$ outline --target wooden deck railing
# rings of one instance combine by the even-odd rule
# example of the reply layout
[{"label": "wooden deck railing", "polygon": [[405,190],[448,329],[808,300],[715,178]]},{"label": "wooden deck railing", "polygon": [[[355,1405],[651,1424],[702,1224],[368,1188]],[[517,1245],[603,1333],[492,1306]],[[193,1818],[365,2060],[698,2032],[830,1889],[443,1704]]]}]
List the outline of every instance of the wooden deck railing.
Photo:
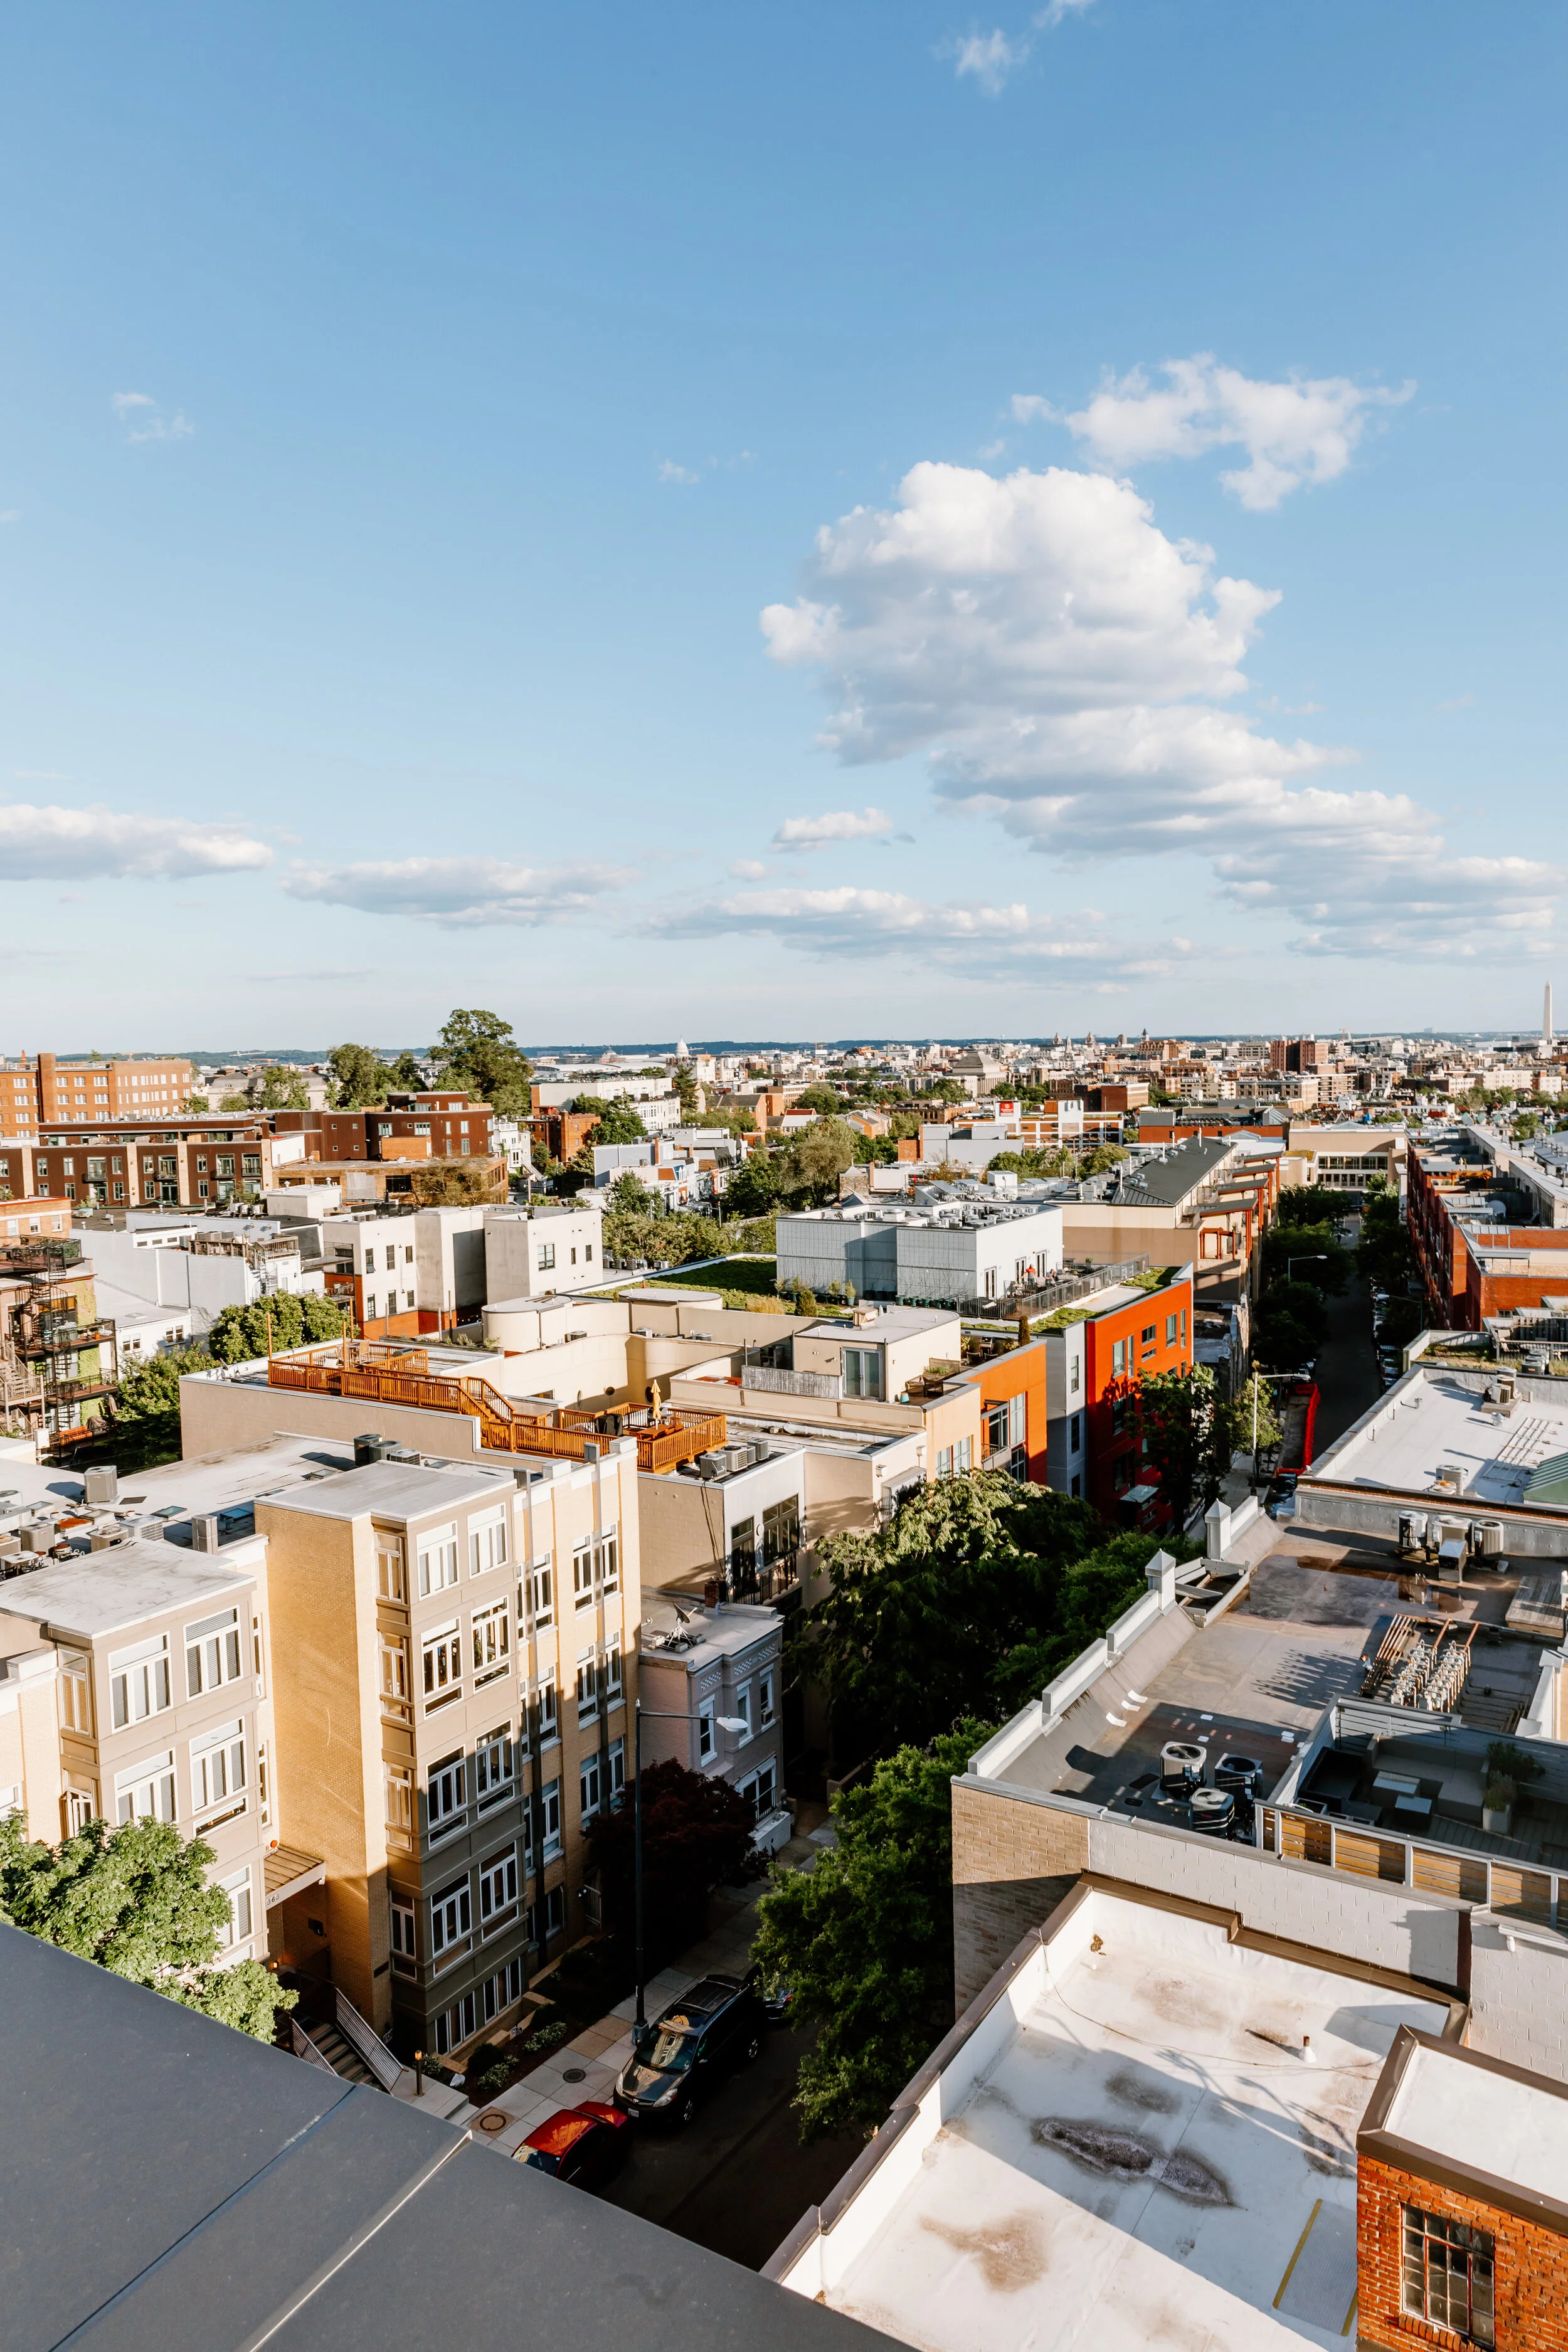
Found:
[{"label": "wooden deck railing", "polygon": [[542,1412],[507,1399],[482,1373],[452,1377],[429,1371],[428,1349],[374,1341],[351,1341],[268,1359],[268,1383],[276,1388],[329,1394],[423,1410],[466,1414],[479,1420],[482,1446],[492,1450],[582,1461],[591,1444],[601,1450],[618,1434],[635,1439],[639,1470],[667,1473],[684,1461],[725,1444],[726,1416],[668,1407],[658,1419],[647,1409],[598,1413],[564,1406]]}]

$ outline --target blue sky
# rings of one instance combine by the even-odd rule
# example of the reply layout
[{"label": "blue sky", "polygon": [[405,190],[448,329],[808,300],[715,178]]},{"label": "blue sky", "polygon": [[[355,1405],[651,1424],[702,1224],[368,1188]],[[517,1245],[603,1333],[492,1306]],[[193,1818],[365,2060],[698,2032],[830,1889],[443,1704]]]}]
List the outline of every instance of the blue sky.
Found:
[{"label": "blue sky", "polygon": [[1551,975],[1564,829],[1561,772],[1563,13],[1560,7],[1082,0],[972,16],[923,0],[813,0],[794,9],[26,5],[4,20],[0,379],[0,1046],[426,1040],[454,1003],[494,1005],[528,1038],[1528,1024]]}]

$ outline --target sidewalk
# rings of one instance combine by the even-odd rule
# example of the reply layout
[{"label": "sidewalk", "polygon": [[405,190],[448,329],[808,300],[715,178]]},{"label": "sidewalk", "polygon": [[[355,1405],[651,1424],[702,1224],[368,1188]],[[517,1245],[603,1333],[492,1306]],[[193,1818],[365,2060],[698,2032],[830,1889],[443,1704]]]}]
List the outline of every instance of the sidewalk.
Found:
[{"label": "sidewalk", "polygon": [[[586,2099],[609,2100],[616,2078],[631,2057],[635,1993],[628,1993],[611,2011],[551,2053],[541,2064],[481,2108],[461,2101],[449,2118],[455,2126],[503,2157],[512,2157],[528,2136],[557,2110]],[[757,1929],[756,1905],[769,1885],[762,1879],[741,1890],[721,1887],[710,1898],[710,1932],[681,1955],[679,1965],[659,1971],[646,1986],[646,2012],[652,2019],[700,1978],[710,1973],[744,1974]],[[806,1839],[791,1840],[780,1858],[796,1865],[820,1850]],[[505,2117],[499,2128],[488,2118]]]}]

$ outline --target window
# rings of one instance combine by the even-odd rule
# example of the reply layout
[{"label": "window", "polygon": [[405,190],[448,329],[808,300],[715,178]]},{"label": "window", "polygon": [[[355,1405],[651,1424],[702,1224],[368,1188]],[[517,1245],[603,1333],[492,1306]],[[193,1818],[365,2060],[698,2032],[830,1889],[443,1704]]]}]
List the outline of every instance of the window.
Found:
[{"label": "window", "polygon": [[555,1265],[555,1252],[554,1244],[538,1244],[536,1257],[536,1270],[540,1272],[552,1270]]},{"label": "window", "polygon": [[426,1794],[427,1836],[432,1842],[451,1832],[466,1817],[466,1767],[462,1752],[455,1752],[431,1765],[427,1773]]},{"label": "window", "polygon": [[771,1763],[761,1767],[756,1776],[755,1802],[756,1814],[759,1819],[774,1809],[775,1796],[775,1767]]},{"label": "window", "polygon": [[481,1612],[475,1612],[471,1622],[475,1683],[476,1688],[510,1672],[510,1603],[504,1600]]},{"label": "window", "polygon": [[384,1789],[385,1826],[391,1831],[411,1839],[414,1828],[413,1809],[413,1782],[411,1768],[388,1763],[384,1765]]},{"label": "window", "polygon": [[527,1930],[529,1941],[537,1948],[563,1932],[564,1926],[564,1889],[558,1887],[549,1891],[540,1902],[531,1906],[527,1914]]},{"label": "window", "polygon": [[594,1598],[593,1547],[591,1541],[585,1540],[574,1549],[573,1564],[574,1606],[580,1610],[592,1605]]},{"label": "window", "polygon": [[[364,1314],[367,1321],[374,1319],[378,1313],[378,1304],[375,1297],[374,1293],[365,1295]],[[423,1555],[420,1562],[423,1569],[425,1564]]]},{"label": "window", "polygon": [[1008,1435],[1010,1444],[1015,1447],[1026,1443],[1026,1395],[1022,1391],[1008,1400]]},{"label": "window", "polygon": [[171,1682],[167,1635],[159,1635],[109,1655],[112,1726],[117,1730],[167,1708],[172,1703]]},{"label": "window", "polygon": [[607,1595],[618,1591],[619,1580],[618,1566],[618,1529],[612,1528],[604,1532],[599,1547],[601,1580],[603,1590]]},{"label": "window", "polygon": [[61,1728],[83,1735],[91,1735],[89,1661],[84,1654],[62,1652],[60,1655],[61,1678],[60,1686]]},{"label": "window", "polygon": [[508,1801],[515,1791],[514,1748],[510,1725],[481,1737],[477,1744],[474,1762],[476,1807],[482,1812]]},{"label": "window", "polygon": [[[419,1539],[417,1587],[422,1597],[457,1583],[458,1573],[456,1527],[448,1526],[433,1531]],[[374,1311],[367,1301],[367,1314]]]},{"label": "window", "polygon": [[260,1688],[263,1668],[263,1654],[262,1624],[259,1614],[253,1614],[252,1621],[253,1668],[258,1683],[258,1696],[263,1696],[266,1693]]},{"label": "window", "polygon": [[547,1671],[540,1677],[535,1695],[535,1706],[538,1738],[541,1746],[548,1745],[559,1738],[557,1692],[553,1672]]},{"label": "window", "polygon": [[393,1968],[398,1973],[412,1974],[416,1967],[416,1913],[412,1904],[393,1894],[389,1898],[390,1916],[390,1944]]},{"label": "window", "polygon": [[760,1675],[758,1681],[758,1728],[767,1728],[774,1720],[774,1673],[770,1669]]},{"label": "window", "polygon": [[800,1518],[798,1499],[792,1496],[784,1501],[765,1507],[763,1514],[763,1547],[764,1562],[771,1565],[793,1560],[800,1541]]},{"label": "window", "polygon": [[1081,1474],[1074,1473],[1070,1480],[1069,1492],[1071,1498],[1081,1498],[1082,1487],[1082,1482]]},{"label": "window", "polygon": [[1007,1401],[992,1402],[987,1405],[985,1414],[985,1452],[990,1454],[1005,1451],[1008,1448],[1009,1414]]},{"label": "window", "polygon": [[618,1739],[611,1744],[608,1753],[609,1796],[612,1806],[618,1805],[625,1793],[625,1739]]},{"label": "window", "polygon": [[1115,1378],[1125,1378],[1128,1369],[1130,1342],[1125,1339],[1115,1341],[1112,1349],[1112,1373]]},{"label": "window", "polygon": [[1177,1345],[1179,1323],[1177,1315],[1172,1314],[1165,1317],[1164,1330],[1164,1344],[1167,1349]]},{"label": "window", "polygon": [[585,1264],[592,1264],[594,1255],[594,1246],[592,1243],[584,1244],[584,1255]]},{"label": "window", "polygon": [[432,1958],[439,1963],[444,1954],[448,1967],[471,1930],[471,1911],[469,1880],[466,1874],[430,1898],[430,1946]]},{"label": "window", "polygon": [[[98,1812],[94,1791],[68,1785],[64,1791],[64,1824],[67,1836],[79,1835]],[[22,1811],[24,1790],[21,1783],[0,1789],[0,1821]]]},{"label": "window", "polygon": [[938,1450],[936,1460],[936,1473],[939,1480],[951,1478],[953,1474],[953,1450],[951,1446]]},{"label": "window", "polygon": [[220,1889],[228,1898],[230,1917],[216,1929],[219,1950],[226,1950],[248,1940],[253,1931],[253,1906],[250,1872],[248,1867],[220,1883]]},{"label": "window", "polygon": [[518,1853],[514,1845],[481,1864],[479,1874],[479,1914],[481,1936],[493,1932],[501,1923],[504,1916],[515,1908],[519,1895]]},{"label": "window", "polygon": [[401,1538],[378,1530],[377,1538],[378,1589],[382,1598],[395,1604],[406,1601],[406,1584],[404,1549]]},{"label": "window", "polygon": [[561,1781],[556,1778],[544,1784],[540,1800],[540,1814],[542,1834],[542,1859],[547,1861],[561,1853]]},{"label": "window", "polygon": [[238,1677],[241,1671],[241,1648],[237,1609],[230,1609],[188,1626],[184,1632],[187,1696],[194,1697]]},{"label": "window", "polygon": [[480,1523],[471,1524],[469,1537],[470,1575],[478,1576],[505,1563],[508,1557],[506,1527],[504,1511],[498,1511]]},{"label": "window", "polygon": [[1069,1452],[1075,1454],[1081,1450],[1082,1433],[1082,1413],[1074,1413],[1070,1418],[1068,1428],[1068,1443]]},{"label": "window", "polygon": [[733,1712],[744,1727],[743,1731],[737,1735],[737,1746],[744,1746],[752,1738],[752,1692],[749,1685],[738,1689],[734,1695]]},{"label": "window", "polygon": [[115,1823],[130,1821],[174,1821],[174,1756],[162,1755],[146,1759],[146,1764],[132,1764],[115,1776]]},{"label": "window", "polygon": [[424,1696],[426,1713],[461,1697],[461,1666],[460,1633],[456,1622],[424,1639],[422,1653]]},{"label": "window", "polygon": [[620,1637],[617,1633],[609,1637],[605,1646],[604,1663],[605,1683],[606,1693],[613,1702],[623,1691],[623,1666]]},{"label": "window", "polygon": [[533,1621],[537,1628],[546,1628],[553,1624],[553,1577],[551,1559],[547,1556],[535,1563],[531,1571]]},{"label": "window", "polygon": [[1146,1358],[1154,1352],[1158,1328],[1153,1324],[1142,1328],[1140,1337],[1141,1356]]},{"label": "window", "polygon": [[700,1762],[709,1760],[713,1756],[715,1744],[714,1730],[714,1702],[710,1699],[700,1703],[698,1711],[698,1747]]},{"label": "window", "polygon": [[238,1721],[205,1736],[201,1747],[192,1744],[191,1770],[194,1808],[199,1817],[222,1805],[232,1814],[245,1809],[246,1771],[244,1726]]},{"label": "window", "polygon": [[881,1349],[846,1348],[842,1352],[843,1389],[846,1397],[880,1399],[883,1393]]},{"label": "window", "polygon": [[1493,2297],[1494,2237],[1482,2230],[1406,2206],[1403,2217],[1402,2306],[1405,2313],[1436,2326],[1452,2329],[1468,2341],[1489,2347],[1495,2344]]},{"label": "window", "polygon": [[384,1634],[379,1636],[382,1705],[384,1713],[397,1720],[407,1719],[409,1696],[407,1665],[408,1662],[407,1644],[400,1639],[390,1639]]},{"label": "window", "polygon": [[954,1450],[954,1469],[956,1474],[963,1475],[969,1473],[973,1465],[973,1439],[968,1435],[958,1441]]},{"label": "window", "polygon": [[577,1717],[580,1726],[593,1719],[597,1711],[599,1686],[598,1668],[595,1654],[591,1650],[581,1654],[578,1661],[576,1681]]},{"label": "window", "polygon": [[595,1749],[584,1755],[580,1763],[581,1821],[585,1824],[597,1815],[602,1802],[602,1784],[601,1758],[598,1750]]}]

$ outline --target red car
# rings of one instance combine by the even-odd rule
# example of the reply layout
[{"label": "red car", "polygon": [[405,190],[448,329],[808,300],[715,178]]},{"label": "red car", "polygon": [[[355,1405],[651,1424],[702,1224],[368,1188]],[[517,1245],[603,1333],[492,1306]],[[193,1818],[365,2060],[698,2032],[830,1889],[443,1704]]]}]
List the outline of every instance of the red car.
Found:
[{"label": "red car", "polygon": [[527,2137],[516,2152],[516,2159],[585,2190],[598,2188],[623,2161],[629,2137],[629,2119],[610,2104],[587,2099],[576,2107],[560,2109]]}]

